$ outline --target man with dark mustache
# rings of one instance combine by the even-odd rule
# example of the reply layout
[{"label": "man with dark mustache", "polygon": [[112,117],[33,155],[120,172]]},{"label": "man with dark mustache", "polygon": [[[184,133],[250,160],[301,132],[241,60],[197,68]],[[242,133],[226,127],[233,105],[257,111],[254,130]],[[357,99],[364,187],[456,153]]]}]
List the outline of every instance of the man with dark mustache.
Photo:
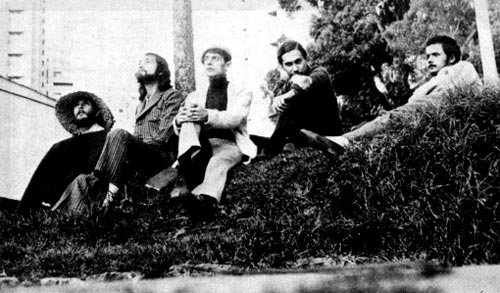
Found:
[{"label": "man with dark mustache", "polygon": [[403,105],[385,113],[356,129],[340,136],[336,136],[328,137],[328,139],[336,144],[339,148],[346,149],[352,142],[362,138],[371,137],[376,134],[384,131],[391,122],[393,118],[399,115],[407,115],[418,110],[424,109],[428,107],[439,107],[443,100],[442,98],[449,92],[458,88],[470,88],[479,89],[483,86],[481,80],[473,65],[466,61],[461,61],[461,51],[456,41],[451,37],[444,35],[438,35],[429,39],[426,43],[425,51],[427,59],[429,75],[427,82],[418,87],[409,99],[407,104]]},{"label": "man with dark mustache", "polygon": [[317,148],[329,155],[337,155],[336,145],[324,137],[342,134],[342,128],[336,95],[328,73],[324,67],[310,65],[307,58],[307,52],[301,44],[292,40],[287,40],[278,48],[277,57],[279,65],[286,74],[286,78],[278,81],[274,92],[275,96],[272,103],[272,108],[278,117],[275,130],[264,148],[263,155],[260,159],[274,156],[281,152],[288,141],[294,144]]}]

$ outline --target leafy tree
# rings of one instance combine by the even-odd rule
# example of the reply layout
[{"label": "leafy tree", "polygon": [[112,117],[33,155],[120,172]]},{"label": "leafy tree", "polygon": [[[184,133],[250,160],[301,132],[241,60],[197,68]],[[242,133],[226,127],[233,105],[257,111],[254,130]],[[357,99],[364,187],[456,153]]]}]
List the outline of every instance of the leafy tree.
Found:
[{"label": "leafy tree", "polygon": [[438,1],[430,0],[413,0],[410,8],[402,20],[393,23],[387,27],[387,39],[391,47],[396,50],[406,52],[409,54],[417,54],[421,53],[423,44],[430,36],[438,34],[446,34],[455,38],[460,44],[464,43],[475,30],[475,14],[474,9],[469,0],[442,0]]},{"label": "leafy tree", "polygon": [[[427,0],[413,0],[410,9],[405,15],[403,19],[395,22],[387,27],[386,36],[390,47],[396,50],[407,52],[410,54],[420,54],[423,48],[422,46],[431,35],[440,34],[446,34],[454,37],[462,47],[464,58],[472,62],[480,72],[481,70],[481,65],[473,1],[469,0],[443,0],[439,1]],[[500,61],[500,3],[497,1],[489,1],[490,11],[490,22],[492,26],[493,38],[497,63],[498,65]]]},{"label": "leafy tree", "polygon": [[[319,9],[320,15],[313,17],[310,33],[314,40],[314,44],[308,48],[310,58],[313,63],[326,67],[331,75],[336,91],[344,97],[344,104],[341,109],[343,120],[347,127],[372,118],[377,115],[381,105],[397,106],[406,102],[411,93],[403,82],[385,97],[376,90],[373,80],[374,75],[379,74],[381,65],[385,62],[391,63],[393,57],[401,56],[405,57],[406,66],[416,67],[416,56],[422,52],[424,43],[431,35],[446,34],[455,38],[462,46],[464,57],[468,59],[481,71],[474,7],[471,0],[361,0],[357,1],[341,0],[308,0],[306,1]],[[497,64],[500,64],[500,2],[490,0],[490,14]],[[277,0],[283,9],[293,12],[301,8],[301,0]]]}]

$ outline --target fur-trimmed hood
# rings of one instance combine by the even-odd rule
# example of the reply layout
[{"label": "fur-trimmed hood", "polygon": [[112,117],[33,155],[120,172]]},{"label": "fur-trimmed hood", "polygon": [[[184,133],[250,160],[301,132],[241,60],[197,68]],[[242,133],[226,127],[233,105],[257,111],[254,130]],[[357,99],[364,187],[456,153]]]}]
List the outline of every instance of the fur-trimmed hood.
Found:
[{"label": "fur-trimmed hood", "polygon": [[103,127],[105,129],[109,131],[113,126],[115,121],[112,113],[102,99],[91,93],[82,91],[80,91],[71,93],[60,98],[56,104],[55,109],[55,113],[57,118],[64,129],[73,135],[79,135],[84,131],[75,124],[75,120],[73,112],[74,106],[78,99],[83,99],[92,100],[97,105],[98,115],[96,123]]}]

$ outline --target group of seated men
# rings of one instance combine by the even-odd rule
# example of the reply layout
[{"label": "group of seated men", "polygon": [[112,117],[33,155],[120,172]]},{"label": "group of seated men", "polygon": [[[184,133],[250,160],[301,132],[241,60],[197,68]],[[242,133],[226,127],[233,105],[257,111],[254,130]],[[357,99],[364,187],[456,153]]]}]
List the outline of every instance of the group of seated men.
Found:
[{"label": "group of seated men", "polygon": [[[382,132],[395,115],[405,115],[418,109],[440,106],[444,94],[458,87],[481,87],[481,80],[470,62],[460,61],[461,53],[457,41],[447,36],[440,35],[430,38],[425,46],[430,76],[426,83],[416,89],[407,104],[394,109],[350,132],[343,134],[336,96],[327,71],[322,67],[309,65],[306,51],[300,43],[290,40],[282,43],[277,52],[278,63],[286,76],[277,82],[271,107],[278,117],[273,134],[257,147],[248,134],[247,121],[253,94],[239,83],[228,79],[227,73],[233,59],[229,50],[220,46],[211,46],[200,57],[208,79],[208,86],[192,92],[185,98],[171,86],[170,73],[167,62],[157,54],[147,53],[140,61],[136,77],[139,84],[139,104],[136,111],[134,134],[121,129],[112,129],[114,118],[105,103],[95,95],[85,92],[76,92],[61,98],[56,105],[56,115],[63,127],[74,136],[54,145],[39,164],[19,204],[19,211],[24,212],[44,205],[52,210],[73,213],[85,213],[93,203],[105,209],[115,206],[125,193],[128,180],[172,175],[170,181],[174,182],[170,194],[171,200],[180,201],[195,220],[213,220],[221,199],[229,170],[241,162],[247,163],[256,158],[265,159],[279,154],[287,143],[316,147],[331,156],[339,155],[356,140]],[[176,170],[173,174],[164,170]]]}]

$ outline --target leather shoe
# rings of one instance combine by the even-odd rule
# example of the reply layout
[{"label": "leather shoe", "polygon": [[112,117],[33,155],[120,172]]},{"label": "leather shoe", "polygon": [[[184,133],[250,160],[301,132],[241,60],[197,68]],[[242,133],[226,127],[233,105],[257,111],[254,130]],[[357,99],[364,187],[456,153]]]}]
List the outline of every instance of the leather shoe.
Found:
[{"label": "leather shoe", "polygon": [[183,202],[186,209],[191,219],[196,222],[209,222],[214,220],[218,209],[218,203],[215,198],[205,194],[198,195],[190,193],[190,194]]},{"label": "leather shoe", "polygon": [[342,146],[332,141],[325,137],[306,129],[301,129],[300,132],[307,140],[313,147],[315,147],[332,156],[339,156],[345,152],[345,148]]},{"label": "leather shoe", "polygon": [[173,188],[171,192],[170,193],[170,200],[171,204],[183,203],[183,201],[191,195],[190,191],[187,187],[184,177],[181,175],[179,175],[176,180]]}]

